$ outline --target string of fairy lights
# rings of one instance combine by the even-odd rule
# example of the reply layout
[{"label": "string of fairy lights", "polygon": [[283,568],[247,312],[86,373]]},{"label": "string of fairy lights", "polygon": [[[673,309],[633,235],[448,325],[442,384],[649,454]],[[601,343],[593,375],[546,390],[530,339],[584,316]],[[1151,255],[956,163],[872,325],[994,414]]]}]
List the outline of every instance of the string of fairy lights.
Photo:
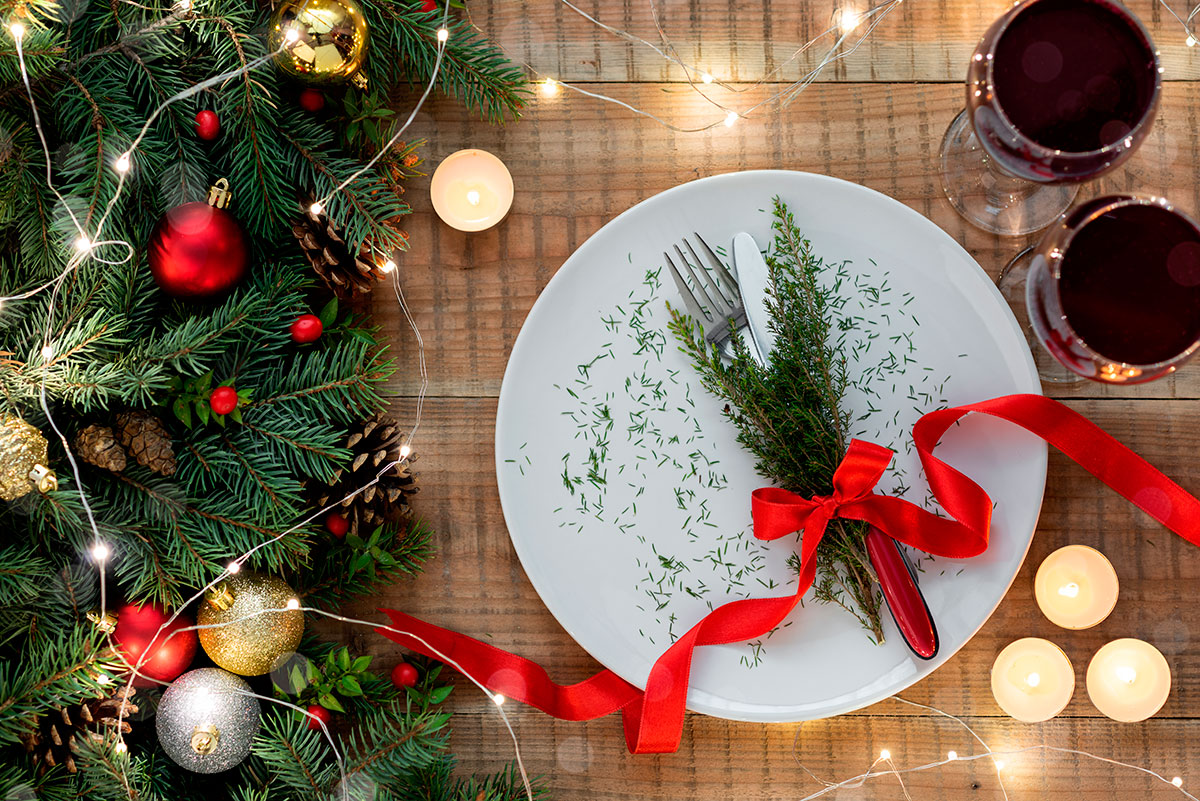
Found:
[{"label": "string of fairy lights", "polygon": [[[666,33],[653,0],[648,0],[661,45],[608,24],[568,0],[558,0],[564,7],[632,46],[647,47],[682,70],[688,85],[718,112],[714,122],[695,128],[680,127],[630,103],[545,75],[531,65],[525,65],[539,80],[538,89],[543,98],[553,98],[563,87],[579,95],[617,105],[677,132],[698,132],[734,124],[777,102],[783,108],[815,80],[826,67],[853,54],[884,19],[904,1],[889,0],[862,11],[847,5],[835,11],[829,27],[799,47],[783,62],[755,82],[734,85],[717,79],[708,71],[684,60]],[[43,375],[39,398],[42,409],[65,451],[94,537],[91,554],[99,572],[102,619],[106,603],[105,567],[112,554],[93,515],[72,450],[55,422],[46,398],[46,375],[55,355],[51,339],[55,302],[64,280],[88,259],[116,265],[132,260],[137,250],[128,241],[103,239],[105,225],[118,202],[135,161],[136,152],[154,121],[168,106],[226,80],[247,75],[271,61],[278,50],[245,63],[240,68],[209,78],[166,99],[154,110],[133,142],[110,166],[118,175],[117,188],[90,234],[54,184],[52,162],[26,65],[23,47],[27,26],[19,20],[8,25],[37,133],[46,160],[46,184],[65,209],[77,233],[72,252],[60,273],[41,285],[12,296],[0,297],[0,304],[30,298],[50,289],[52,293],[43,336]],[[954,763],[990,759],[996,771],[1002,796],[1009,799],[1003,782],[1004,758],[1036,751],[1076,756],[1135,771],[1172,787],[1192,801],[1200,800],[1183,788],[1180,775],[1170,779],[1150,769],[1078,750],[1042,744],[1005,751],[993,750],[966,721],[933,707],[894,697],[898,701],[959,723],[984,750],[963,756],[951,750],[945,758],[913,767],[899,767],[889,750],[884,748],[864,773],[835,783],[818,779],[823,789],[802,798],[806,801],[887,776],[897,780],[906,799],[912,799],[902,777]],[[420,424],[428,378],[424,340],[404,297],[394,261],[387,257],[379,266],[392,280],[396,301],[415,338],[420,380],[413,423],[395,460],[385,463],[368,483],[230,561],[223,572],[178,608],[182,610],[238,571],[256,552],[308,525],[346,501],[374,486],[382,476],[411,457],[413,439]],[[179,610],[155,633],[135,665],[120,657],[133,676],[166,686],[140,670],[161,636],[164,643],[176,634],[208,627],[233,625],[260,615],[296,610],[349,624],[385,630],[415,638],[442,661],[459,671],[491,700],[511,738],[526,797],[534,798],[515,731],[503,707],[504,697],[491,691],[455,661],[409,632],[304,606],[294,597],[283,608],[261,610],[250,616],[215,624],[188,626],[163,635],[180,615]],[[403,124],[398,126],[388,145],[309,208],[320,214],[331,199],[366,172],[407,132],[437,83],[449,34],[450,0],[443,5],[441,26],[436,30],[437,54],[433,75]],[[738,95],[767,83],[824,40],[830,42],[814,67],[769,97],[740,110],[721,103],[706,89],[715,85]],[[350,799],[344,758],[325,723],[306,709],[284,700],[246,691],[253,698],[289,707],[316,721],[333,750],[341,777],[341,797]],[[127,36],[141,36],[192,16],[194,0],[176,0],[169,15]],[[1200,4],[1181,17],[1165,0],[1157,0],[1184,29],[1188,48],[1198,43],[1192,29]],[[118,727],[116,750],[128,751]],[[295,39],[295,31],[287,31],[282,48]],[[111,260],[111,248],[124,253],[123,259]],[[111,632],[104,632],[111,647]]]}]

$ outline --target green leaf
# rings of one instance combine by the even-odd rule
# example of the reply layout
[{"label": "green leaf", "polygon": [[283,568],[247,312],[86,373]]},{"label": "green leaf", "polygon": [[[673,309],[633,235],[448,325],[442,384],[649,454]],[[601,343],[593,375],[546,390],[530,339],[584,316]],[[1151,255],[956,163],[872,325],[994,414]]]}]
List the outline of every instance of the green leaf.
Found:
[{"label": "green leaf", "polygon": [[337,657],[336,662],[338,667],[347,672],[351,668],[352,661],[347,647],[343,647],[337,651]]},{"label": "green leaf", "polygon": [[191,411],[187,403],[181,398],[174,400],[172,407],[173,411],[178,419],[189,429],[192,427],[192,420]]},{"label": "green leaf", "polygon": [[228,416],[234,421],[240,424],[243,422],[241,410],[240,406],[234,408],[232,412]]},{"label": "green leaf", "polygon": [[361,685],[355,677],[351,675],[345,675],[340,679],[339,686],[343,694],[347,696],[354,697],[363,695],[363,691]]},{"label": "green leaf", "polygon": [[449,696],[454,689],[452,685],[443,686],[435,688],[429,693],[429,698],[432,703],[437,704],[444,702]]},{"label": "green leaf", "polygon": [[357,535],[348,535],[344,538],[346,543],[356,550],[362,550],[367,544]]},{"label": "green leaf", "polygon": [[310,660],[306,660],[306,667],[307,677],[309,682],[316,682],[320,677],[320,672],[315,663]]},{"label": "green leaf", "polygon": [[318,703],[322,706],[329,710],[344,713],[345,709],[335,696],[330,693],[325,693],[318,696]]},{"label": "green leaf", "polygon": [[373,658],[371,655],[365,655],[357,658],[353,661],[350,672],[355,673],[361,673],[368,668]]},{"label": "green leaf", "polygon": [[196,391],[201,394],[207,394],[211,385],[213,377],[213,372],[209,370],[198,378],[196,382]]},{"label": "green leaf", "polygon": [[206,401],[198,400],[194,404],[197,417],[202,425],[206,425],[210,418],[210,406]]},{"label": "green leaf", "polygon": [[336,321],[338,312],[338,298],[335,296],[323,307],[317,316],[325,329],[331,328]]}]

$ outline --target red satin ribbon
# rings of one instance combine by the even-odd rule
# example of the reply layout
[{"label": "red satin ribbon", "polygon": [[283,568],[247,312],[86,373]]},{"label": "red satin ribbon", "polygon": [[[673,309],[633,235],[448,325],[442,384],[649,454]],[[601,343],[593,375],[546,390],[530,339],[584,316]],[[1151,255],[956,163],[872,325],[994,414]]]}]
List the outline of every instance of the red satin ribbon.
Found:
[{"label": "red satin ribbon", "polygon": [[796,593],[785,597],[737,600],[716,608],[673,644],[654,664],[643,692],[607,670],[573,686],[556,685],[539,665],[476,640],[429,624],[395,610],[383,610],[402,633],[381,629],[376,630],[416,653],[451,659],[490,689],[564,720],[589,720],[621,710],[628,749],[634,753],[675,752],[681,738],[692,656],[698,646],[750,641],[766,634],[784,621],[814,581],[816,566],[814,555],[829,521],[835,517],[870,522],[897,540],[935,555],[959,558],[977,555],[987,548],[992,501],[977,483],[932,455],[942,435],[961,418],[973,412],[1008,420],[1043,438],[1165,526],[1194,544],[1200,544],[1200,501],[1084,417],[1055,401],[1038,395],[1015,395],[925,414],[913,428],[913,438],[933,494],[949,517],[940,517],[899,498],[872,493],[893,455],[886,447],[855,440],[834,475],[831,495],[806,499],[776,487],[756,490],[751,498],[755,537],[772,540],[802,529],[801,570]]}]

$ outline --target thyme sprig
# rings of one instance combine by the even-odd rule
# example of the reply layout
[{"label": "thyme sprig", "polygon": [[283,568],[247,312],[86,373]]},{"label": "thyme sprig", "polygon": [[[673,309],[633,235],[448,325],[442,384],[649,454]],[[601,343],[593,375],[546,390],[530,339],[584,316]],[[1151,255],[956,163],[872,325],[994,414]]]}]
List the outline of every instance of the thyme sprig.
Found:
[{"label": "thyme sprig", "polygon": [[[757,470],[780,486],[804,496],[827,495],[832,491],[832,476],[844,456],[854,423],[844,401],[851,382],[846,358],[839,348],[846,318],[838,313],[846,303],[838,281],[827,287],[822,281],[824,271],[835,268],[818,257],[796,224],[792,213],[778,197],[773,204],[774,243],[767,260],[769,275],[767,304],[776,341],[769,366],[758,365],[739,336],[734,338],[732,358],[724,358],[720,349],[704,343],[702,327],[686,314],[672,308],[670,329],[695,367],[705,388],[726,401],[725,414],[737,426],[739,443],[757,456]],[[818,602],[838,604],[856,617],[878,643],[883,641],[880,597],[865,548],[866,523],[838,519],[831,522],[817,554],[819,574],[813,591]]]}]

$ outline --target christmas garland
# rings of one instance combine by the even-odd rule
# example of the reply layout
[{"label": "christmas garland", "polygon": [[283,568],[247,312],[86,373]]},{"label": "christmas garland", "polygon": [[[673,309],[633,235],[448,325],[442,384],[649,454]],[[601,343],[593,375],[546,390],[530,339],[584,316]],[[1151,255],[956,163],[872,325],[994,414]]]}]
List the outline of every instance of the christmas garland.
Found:
[{"label": "christmas garland", "polygon": [[430,534],[407,505],[416,488],[405,427],[384,413],[380,388],[395,366],[373,327],[347,304],[385,279],[406,246],[404,182],[420,166],[415,142],[394,142],[393,91],[431,82],[492,122],[516,117],[526,96],[524,75],[444,7],[416,0],[286,0],[273,9],[240,0],[78,4],[58,0],[0,0],[0,175],[0,723],[0,797],[62,799],[512,799],[526,795],[514,769],[477,779],[455,778],[439,666],[414,658],[381,677],[367,657],[304,633],[306,610],[330,610],[419,569],[431,553]]}]

